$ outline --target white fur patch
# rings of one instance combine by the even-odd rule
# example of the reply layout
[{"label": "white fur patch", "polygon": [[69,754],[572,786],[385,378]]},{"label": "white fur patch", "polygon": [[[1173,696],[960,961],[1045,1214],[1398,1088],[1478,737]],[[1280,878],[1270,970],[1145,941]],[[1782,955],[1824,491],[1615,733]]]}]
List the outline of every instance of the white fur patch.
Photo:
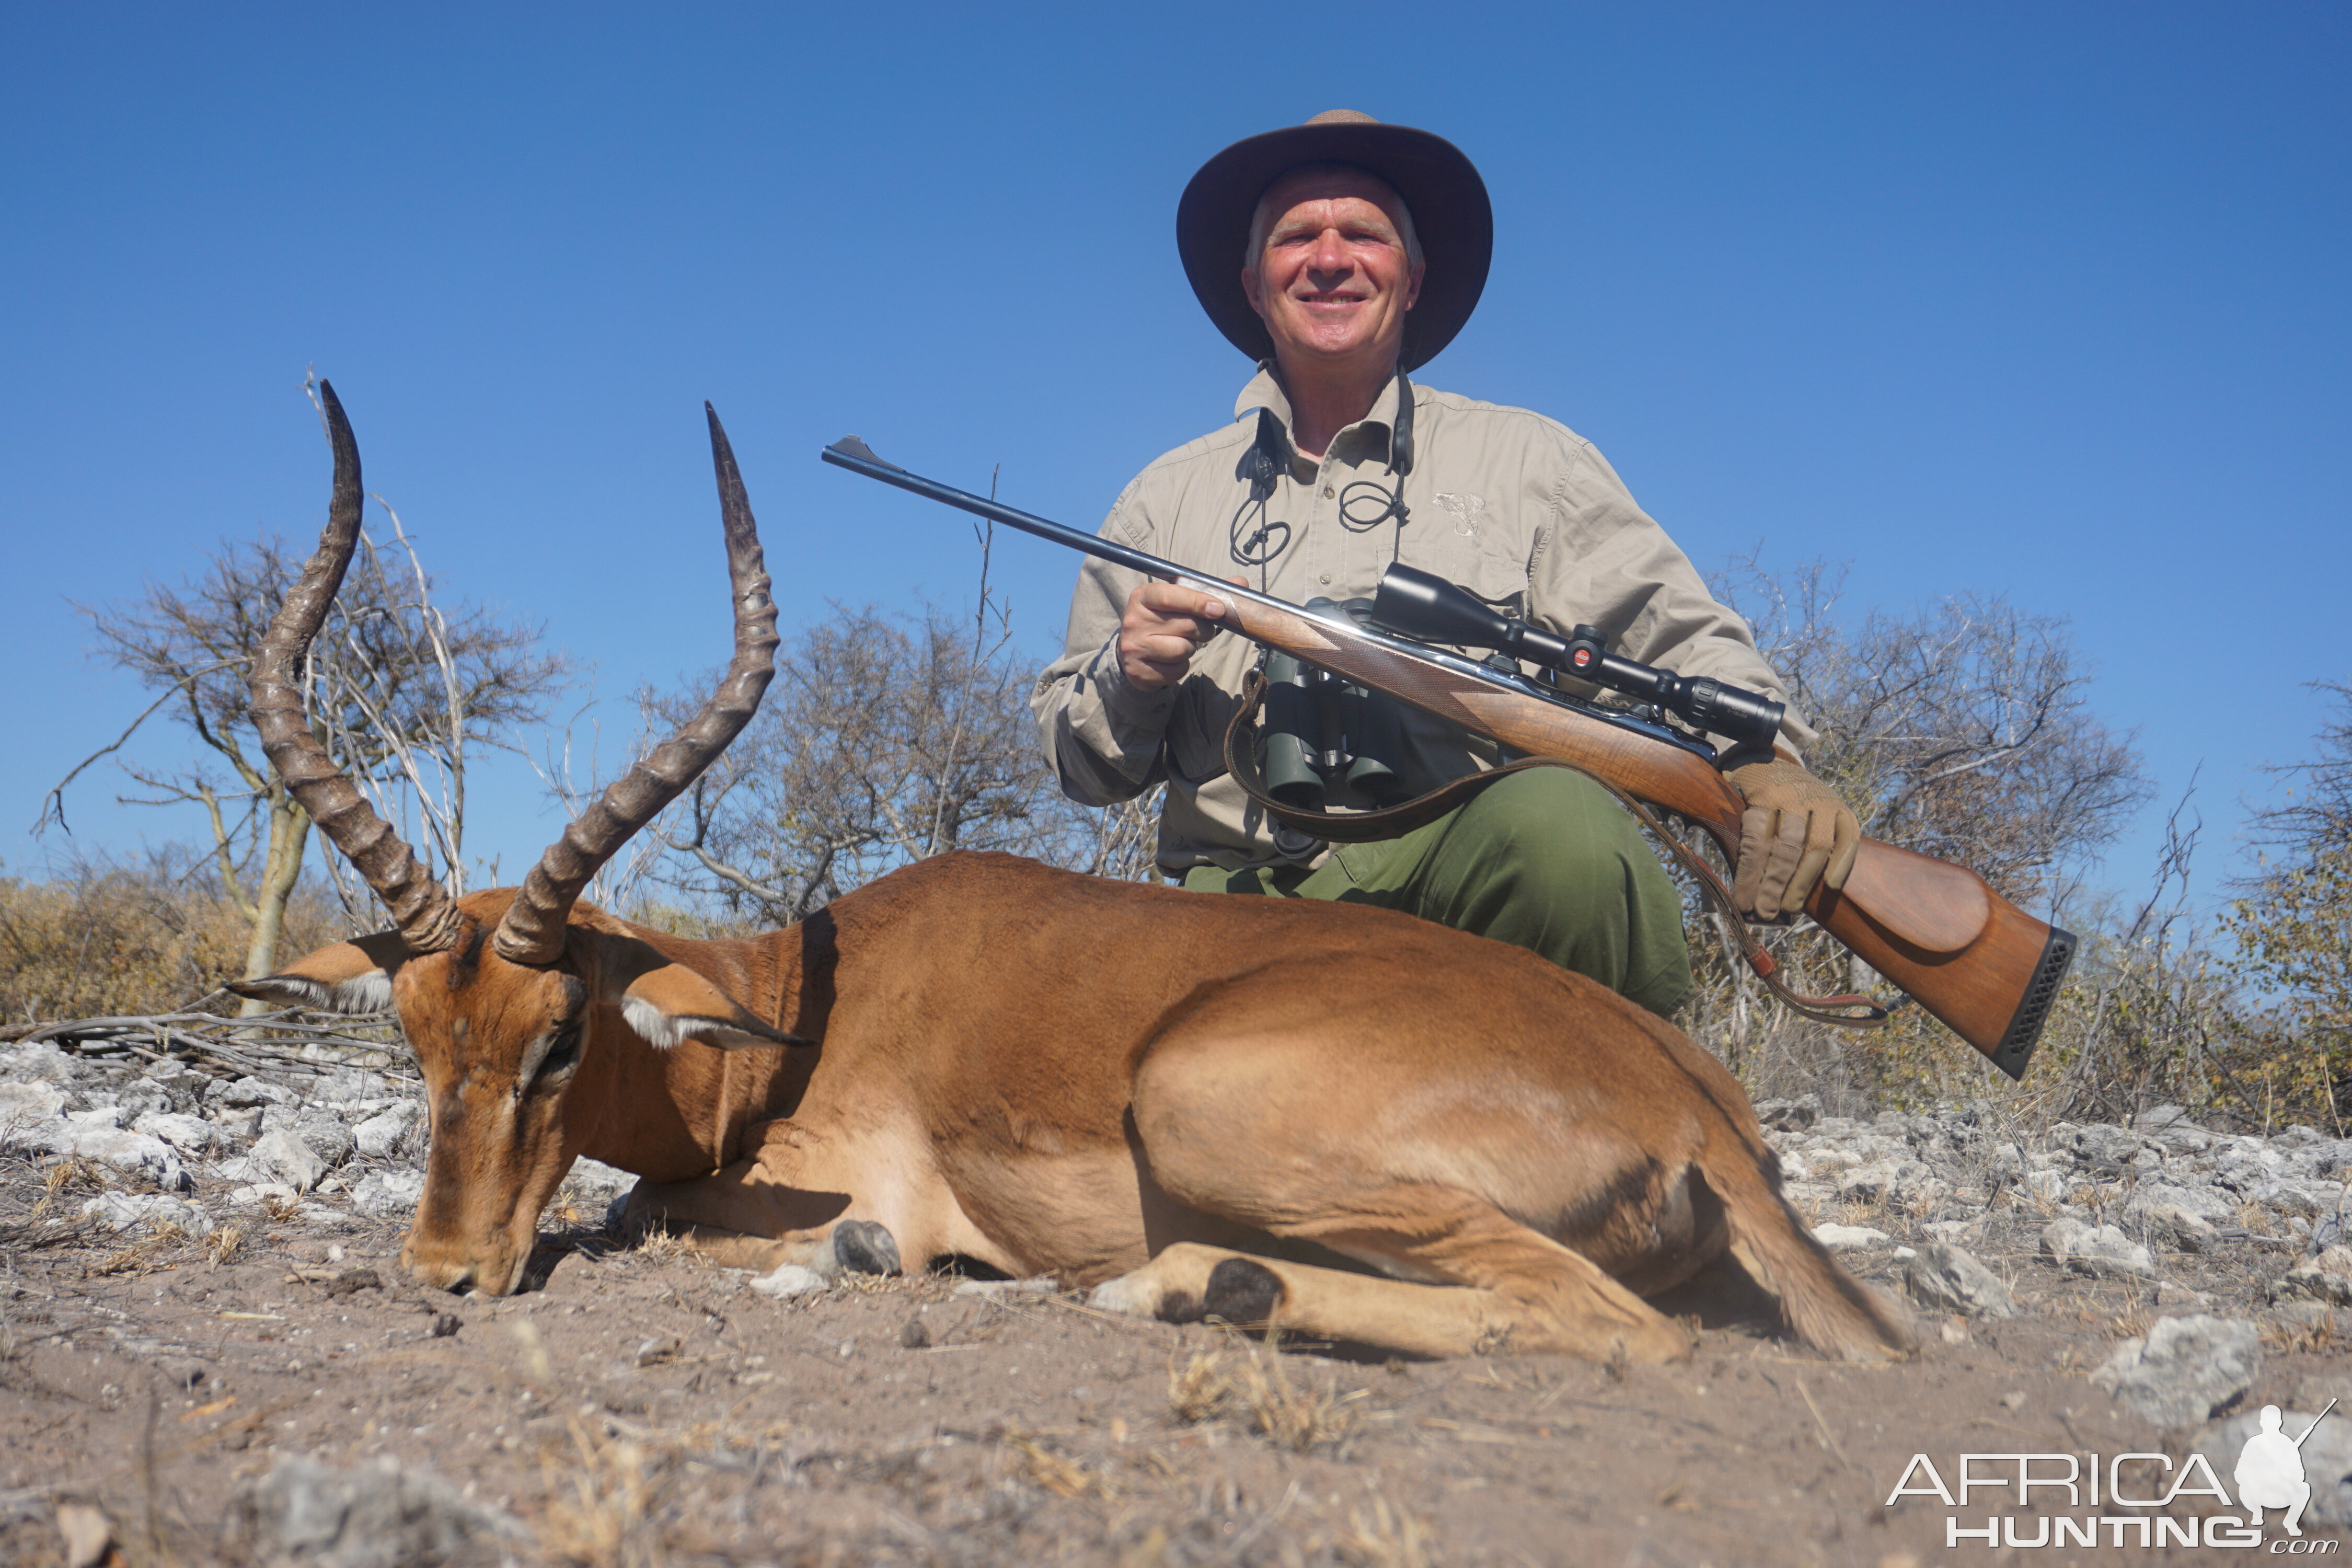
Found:
[{"label": "white fur patch", "polygon": [[390,1010],[394,1005],[392,982],[385,972],[379,969],[329,985],[296,973],[273,975],[253,983],[267,987],[276,999],[317,1010],[348,1014],[365,1014]]},{"label": "white fur patch", "polygon": [[680,1022],[651,1003],[636,996],[625,994],[621,1000],[621,1009],[625,1019],[633,1030],[656,1049],[667,1051],[692,1036],[689,1031],[680,1026]]},{"label": "white fur patch", "polygon": [[384,971],[378,969],[337,984],[332,989],[330,1005],[337,1012],[358,1014],[389,1010],[394,1005],[392,982]]},{"label": "white fur patch", "polygon": [[727,1020],[697,1015],[670,1015],[643,998],[625,994],[620,1003],[625,1019],[655,1049],[668,1050],[688,1038],[723,1050],[775,1048],[781,1042],[743,1031]]}]

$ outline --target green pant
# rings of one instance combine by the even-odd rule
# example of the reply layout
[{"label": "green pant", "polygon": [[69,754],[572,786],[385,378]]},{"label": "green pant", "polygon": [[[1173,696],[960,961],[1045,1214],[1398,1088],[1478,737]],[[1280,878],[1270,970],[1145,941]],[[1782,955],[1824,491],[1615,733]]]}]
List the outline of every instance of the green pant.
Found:
[{"label": "green pant", "polygon": [[1183,879],[1188,889],[1368,902],[1524,947],[1565,968],[1588,975],[1662,1016],[1671,1015],[1695,990],[1677,890],[1628,815],[1595,783],[1565,770],[1539,769],[1512,775],[1431,823],[1391,840],[1339,846],[1319,868],[1278,865],[1231,873],[1213,866],[1195,867]]}]

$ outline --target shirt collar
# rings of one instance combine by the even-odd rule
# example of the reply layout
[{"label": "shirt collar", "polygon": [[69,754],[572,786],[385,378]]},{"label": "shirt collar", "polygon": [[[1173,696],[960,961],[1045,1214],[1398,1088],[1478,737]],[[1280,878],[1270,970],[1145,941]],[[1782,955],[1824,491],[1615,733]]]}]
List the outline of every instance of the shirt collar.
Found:
[{"label": "shirt collar", "polygon": [[[1234,416],[1238,420],[1262,408],[1273,416],[1287,437],[1291,428],[1292,410],[1271,360],[1260,361],[1255,373],[1236,399]],[[1378,427],[1378,449],[1385,456],[1397,409],[1397,379],[1392,374],[1383,385],[1369,415],[1343,433],[1335,447],[1349,441],[1370,442],[1372,428]]]}]

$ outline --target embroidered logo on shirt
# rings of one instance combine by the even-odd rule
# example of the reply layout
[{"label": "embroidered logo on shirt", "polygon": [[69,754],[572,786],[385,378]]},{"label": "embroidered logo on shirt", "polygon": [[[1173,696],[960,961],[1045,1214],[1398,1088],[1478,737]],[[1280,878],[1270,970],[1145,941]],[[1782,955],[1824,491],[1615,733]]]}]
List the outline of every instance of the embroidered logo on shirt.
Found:
[{"label": "embroidered logo on shirt", "polygon": [[1486,505],[1485,499],[1474,493],[1438,492],[1435,498],[1451,517],[1455,532],[1476,542],[1482,542],[1484,538],[1484,524],[1481,519]]}]

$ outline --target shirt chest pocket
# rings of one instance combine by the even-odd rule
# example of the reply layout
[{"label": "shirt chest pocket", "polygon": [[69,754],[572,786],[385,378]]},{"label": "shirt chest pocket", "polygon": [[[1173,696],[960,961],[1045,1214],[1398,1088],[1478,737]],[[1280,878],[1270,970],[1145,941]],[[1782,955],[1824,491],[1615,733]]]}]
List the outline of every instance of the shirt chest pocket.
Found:
[{"label": "shirt chest pocket", "polygon": [[1415,510],[1402,537],[1398,558],[1407,564],[1440,575],[1514,615],[1524,614],[1528,586],[1529,552],[1514,520],[1496,510],[1481,494],[1465,489],[1440,489]]}]

